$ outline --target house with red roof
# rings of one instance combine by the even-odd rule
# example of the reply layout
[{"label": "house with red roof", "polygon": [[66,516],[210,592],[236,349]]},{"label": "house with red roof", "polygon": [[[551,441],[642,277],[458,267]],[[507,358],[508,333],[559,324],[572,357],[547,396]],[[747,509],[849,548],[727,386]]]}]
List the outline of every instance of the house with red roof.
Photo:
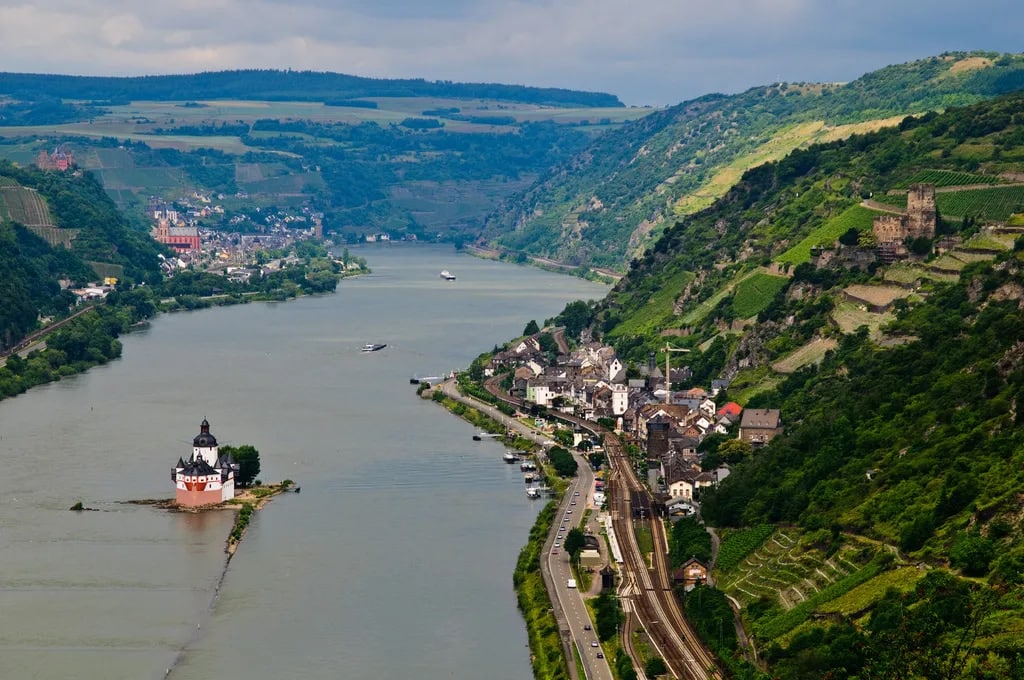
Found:
[{"label": "house with red roof", "polygon": [[718,409],[716,415],[720,418],[724,417],[729,419],[733,423],[737,423],[743,410],[741,406],[735,402],[730,401]]}]

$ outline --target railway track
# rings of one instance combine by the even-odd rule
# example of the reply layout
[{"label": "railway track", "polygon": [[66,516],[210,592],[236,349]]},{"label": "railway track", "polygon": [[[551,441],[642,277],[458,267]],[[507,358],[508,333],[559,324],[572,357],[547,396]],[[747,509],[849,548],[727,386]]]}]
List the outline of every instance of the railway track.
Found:
[{"label": "railway track", "polygon": [[[665,661],[674,677],[689,680],[709,680],[723,678],[724,674],[717,660],[703,644],[683,615],[672,588],[667,554],[667,540],[663,523],[650,516],[650,496],[647,489],[637,478],[621,441],[617,436],[592,422],[564,414],[552,414],[560,419],[604,438],[604,446],[611,470],[606,491],[613,524],[623,555],[619,593],[626,615],[623,631],[623,646],[639,668],[639,658],[633,649],[631,633],[637,627],[643,627],[655,648]],[[654,544],[652,564],[648,564],[636,540],[633,506],[634,499],[646,508],[646,519],[650,527]],[[491,394],[516,407],[524,407],[523,401],[503,394],[493,378],[485,385]]]}]

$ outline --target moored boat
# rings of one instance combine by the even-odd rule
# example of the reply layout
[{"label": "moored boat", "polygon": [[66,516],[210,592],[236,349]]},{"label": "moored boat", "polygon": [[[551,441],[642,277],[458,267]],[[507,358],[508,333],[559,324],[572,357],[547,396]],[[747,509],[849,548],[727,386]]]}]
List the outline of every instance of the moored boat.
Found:
[{"label": "moored boat", "polygon": [[503,454],[502,458],[506,463],[511,464],[516,462],[519,460],[518,455],[511,451],[507,451]]}]

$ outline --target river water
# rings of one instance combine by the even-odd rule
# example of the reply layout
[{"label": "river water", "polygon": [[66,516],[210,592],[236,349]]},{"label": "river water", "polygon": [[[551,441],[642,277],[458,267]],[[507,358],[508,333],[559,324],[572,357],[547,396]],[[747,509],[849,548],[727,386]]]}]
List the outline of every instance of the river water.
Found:
[{"label": "river water", "polygon": [[[123,359],[0,403],[0,674],[3,678],[173,678],[177,680],[310,678],[525,679],[531,675],[524,625],[517,610],[511,580],[515,559],[539,507],[526,498],[519,468],[502,464],[497,443],[471,441],[472,427],[416,396],[408,378],[464,367],[480,352],[520,333],[527,320],[554,316],[569,300],[601,297],[603,285],[457,254],[448,247],[393,245],[353,250],[368,259],[374,274],[342,282],[336,294],[278,304],[257,304],[161,316],[146,330],[124,337]],[[221,443],[258,447],[264,481],[295,480],[303,491],[278,497],[256,516],[221,581],[232,513],[177,514],[122,501],[173,496],[170,471],[179,456],[190,456],[192,439],[205,416]],[[388,343],[380,353],[358,351],[367,342]],[[457,274],[457,282],[441,281],[441,268]],[[67,511],[79,499],[94,512]]]}]

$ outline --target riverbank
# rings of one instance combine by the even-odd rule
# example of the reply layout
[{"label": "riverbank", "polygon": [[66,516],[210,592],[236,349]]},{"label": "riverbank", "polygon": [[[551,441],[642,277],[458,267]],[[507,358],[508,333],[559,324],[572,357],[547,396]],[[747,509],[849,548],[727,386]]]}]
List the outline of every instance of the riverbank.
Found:
[{"label": "riverbank", "polygon": [[238,291],[204,296],[187,293],[159,299],[147,287],[138,287],[130,291],[112,291],[104,302],[92,303],[64,318],[36,331],[5,353],[0,353],[0,400],[21,394],[33,388],[83,373],[98,365],[103,365],[121,357],[122,345],[118,338],[144,327],[160,313],[187,311],[255,302],[278,302],[335,292],[338,282],[371,272],[365,264],[357,269],[332,273],[334,286],[330,287],[325,283],[313,284],[302,268],[298,282],[288,279],[277,280],[277,285],[267,290]]},{"label": "riverbank", "polygon": [[530,265],[549,272],[574,276],[588,280],[612,285],[620,281],[624,274],[605,268],[601,268],[569,265],[549,259],[520,252],[494,248],[475,244],[468,244],[462,247],[466,253],[485,259],[496,260],[517,264]]},{"label": "riverbank", "polygon": [[[555,492],[556,500],[549,501],[540,512],[518,557],[513,574],[513,581],[518,606],[526,627],[534,677],[549,680],[570,680],[570,668],[554,611],[552,596],[545,583],[541,562],[545,544],[551,531],[558,502],[567,487],[567,482],[556,475],[538,454],[537,463],[548,487]],[[521,450],[539,451],[546,438],[489,405],[459,393],[454,380],[448,380],[435,387],[417,390],[421,397],[438,403],[454,414],[489,433],[505,433],[504,442]],[[526,430],[513,437],[509,435],[514,428]],[[489,409],[491,414],[485,413],[480,409]]]}]

